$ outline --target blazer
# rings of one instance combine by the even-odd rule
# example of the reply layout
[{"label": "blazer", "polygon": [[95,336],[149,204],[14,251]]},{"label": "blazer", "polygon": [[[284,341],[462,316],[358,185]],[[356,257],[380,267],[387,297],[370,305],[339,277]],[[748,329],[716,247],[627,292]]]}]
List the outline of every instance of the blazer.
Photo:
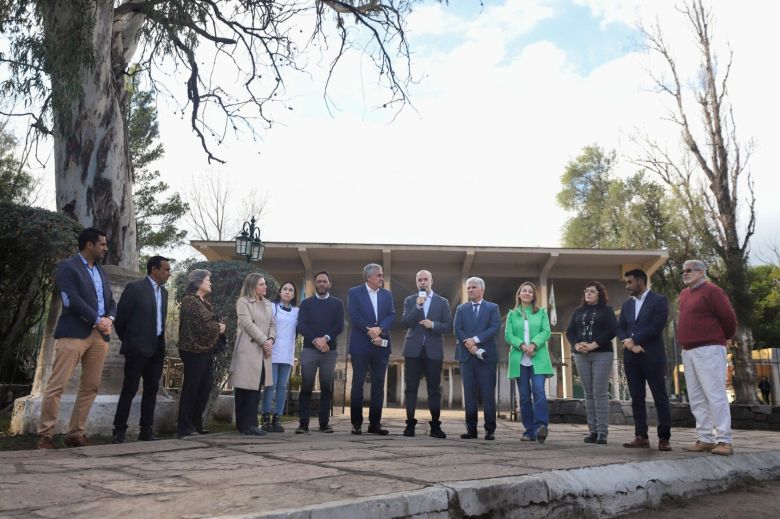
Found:
[{"label": "blazer", "polygon": [[616,332],[618,339],[632,338],[634,343],[644,348],[644,353],[635,353],[623,348],[623,358],[625,363],[666,363],[666,354],[663,337],[663,331],[667,323],[669,311],[667,297],[648,290],[638,316],[635,317],[635,301],[633,297],[623,303],[618,321]]},{"label": "blazer", "polygon": [[452,318],[448,300],[438,295],[433,292],[430,303],[427,318],[433,322],[433,328],[429,329],[418,323],[426,318],[424,311],[416,305],[418,294],[411,295],[405,298],[402,322],[408,329],[405,338],[403,353],[405,357],[419,358],[424,347],[427,358],[434,360],[443,360],[443,336],[452,331]]},{"label": "blazer", "polygon": [[501,324],[498,304],[483,300],[478,314],[475,320],[471,302],[464,303],[457,307],[454,320],[454,328],[456,339],[455,360],[462,362],[468,362],[473,358],[479,361],[479,359],[468,351],[462,343],[467,339],[476,336],[480,339],[479,347],[485,350],[483,362],[493,364],[498,363],[496,336],[499,331]]},{"label": "blazer", "polygon": [[[72,257],[62,261],[57,266],[55,277],[55,282],[62,299],[63,307],[54,334],[54,338],[75,338],[82,339],[88,337],[92,332],[98,317],[98,307],[97,294],[92,278],[82,262],[81,256],[77,254]],[[102,281],[105,311],[105,317],[115,318],[117,309],[113,295],[109,276],[99,264],[94,265],[100,275]],[[110,341],[110,336],[102,335],[106,341]]]},{"label": "blazer", "polygon": [[[577,342],[581,342],[580,338],[585,336],[589,339],[584,342],[596,342],[599,347],[592,352],[612,352],[613,348],[612,341],[616,334],[617,321],[612,307],[608,305],[584,305],[575,309],[566,331],[566,336],[572,348]],[[588,321],[583,328],[583,314],[587,319],[591,312],[595,312],[592,316],[593,322]],[[573,351],[571,352],[577,354],[577,352]]]},{"label": "blazer", "polygon": [[272,365],[272,359],[263,355],[262,345],[267,339],[276,337],[275,320],[273,314],[273,303],[266,299],[259,300],[252,298],[240,297],[236,304],[236,310],[238,322],[235,348],[230,367],[230,382],[233,387],[256,391],[260,388],[261,374],[261,365],[265,368],[264,386],[273,386]]},{"label": "blazer", "polygon": [[[152,357],[158,349],[157,324],[157,313],[155,291],[148,276],[142,279],[129,283],[120,297],[114,327],[121,341],[120,354],[127,356],[140,357]],[[162,344],[164,348],[165,326],[167,315],[168,292],[164,287],[160,287],[161,300],[162,334]]]},{"label": "blazer", "polygon": [[351,323],[349,353],[353,355],[370,355],[377,346],[373,345],[366,332],[369,327],[379,326],[382,330],[382,338],[388,341],[387,349],[388,355],[391,351],[390,336],[390,331],[395,319],[395,313],[391,291],[381,288],[379,290],[377,296],[377,319],[366,285],[363,284],[352,288],[348,292],[348,311]]},{"label": "blazer", "polygon": [[[525,311],[529,324],[529,342],[534,343],[536,347],[534,355],[531,357],[534,375],[544,375],[549,378],[554,374],[548,348],[548,341],[551,335],[550,324],[546,309],[540,308],[535,314],[530,307]],[[520,378],[523,353],[521,346],[524,342],[525,319],[520,308],[509,310],[506,320],[505,339],[510,346],[507,378]]]}]

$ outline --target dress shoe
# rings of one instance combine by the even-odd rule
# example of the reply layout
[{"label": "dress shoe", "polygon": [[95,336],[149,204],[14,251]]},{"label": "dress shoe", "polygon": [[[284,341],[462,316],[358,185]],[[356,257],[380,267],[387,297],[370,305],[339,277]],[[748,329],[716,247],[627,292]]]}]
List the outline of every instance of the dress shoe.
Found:
[{"label": "dress shoe", "polygon": [[548,435],[548,429],[546,425],[542,425],[538,428],[537,433],[537,440],[540,444],[544,443]]},{"label": "dress shoe", "polygon": [[477,435],[476,431],[467,431],[467,432],[460,435],[461,440],[462,439],[476,439]]},{"label": "dress shoe", "polygon": [[598,444],[604,445],[608,443],[607,440],[607,433],[597,433],[597,437],[596,442]]},{"label": "dress shoe", "polygon": [[152,427],[144,427],[139,431],[138,440],[141,441],[156,441],[160,439],[154,434]]},{"label": "dress shoe", "polygon": [[260,428],[265,431],[268,432],[272,432],[271,416],[270,413],[263,413],[262,415]]},{"label": "dress shoe", "polygon": [[687,452],[705,452],[712,451],[716,447],[715,443],[702,442],[697,440],[692,446],[687,447],[683,447],[683,450]]},{"label": "dress shoe", "polygon": [[320,425],[318,431],[322,433],[334,433],[334,432],[333,428],[328,424],[324,424],[326,425]]},{"label": "dress shoe", "polygon": [[66,437],[64,442],[66,446],[71,447],[83,447],[91,445],[85,435],[70,435]]},{"label": "dress shoe", "polygon": [[252,426],[242,433],[243,435],[254,436],[265,436],[267,433],[263,430],[258,427],[254,426]]},{"label": "dress shoe", "polygon": [[441,421],[431,421],[429,423],[430,427],[430,431],[429,436],[440,439],[446,439],[446,434],[441,428]]},{"label": "dress shoe", "polygon": [[719,442],[716,447],[714,447],[711,451],[713,454],[725,456],[729,456],[733,455],[733,448],[732,444],[723,442]]},{"label": "dress shoe", "polygon": [[302,424],[295,430],[295,434],[308,434],[309,432],[309,427]]},{"label": "dress shoe", "polygon": [[370,425],[366,431],[370,434],[374,434],[382,436],[388,435],[390,430],[384,429],[379,425]]},{"label": "dress shoe", "polygon": [[351,430],[351,434],[356,435],[361,435],[362,433],[361,426],[359,425],[355,425]]},{"label": "dress shoe", "polygon": [[198,431],[197,429],[197,434],[202,435],[206,434],[210,434],[211,432],[210,430],[206,429],[199,429]]},{"label": "dress shoe", "polygon": [[669,439],[659,439],[658,448],[659,451],[671,451],[672,449]]},{"label": "dress shoe", "polygon": [[122,429],[115,429],[113,432],[112,444],[121,444],[125,442],[126,440],[126,430]]},{"label": "dress shoe", "polygon": [[525,442],[531,442],[536,441],[536,437],[535,439],[532,435],[527,434],[523,434],[520,440],[520,441]]},{"label": "dress shoe", "polygon": [[623,443],[623,447],[628,448],[650,448],[650,443],[648,438],[643,438],[637,435],[631,442]]},{"label": "dress shoe", "polygon": [[495,437],[494,432],[487,431],[484,437],[485,440],[491,440],[489,441],[495,440]]},{"label": "dress shoe", "polygon": [[37,443],[37,449],[54,449],[55,447],[51,436],[41,436]]},{"label": "dress shoe", "polygon": [[406,426],[403,432],[403,436],[408,437],[414,437],[415,435],[415,427],[417,423],[417,419],[409,419],[407,420],[406,421]]},{"label": "dress shoe", "polygon": [[596,443],[598,437],[597,433],[589,433],[589,435],[585,436],[582,440],[586,443],[592,443],[590,444]]}]

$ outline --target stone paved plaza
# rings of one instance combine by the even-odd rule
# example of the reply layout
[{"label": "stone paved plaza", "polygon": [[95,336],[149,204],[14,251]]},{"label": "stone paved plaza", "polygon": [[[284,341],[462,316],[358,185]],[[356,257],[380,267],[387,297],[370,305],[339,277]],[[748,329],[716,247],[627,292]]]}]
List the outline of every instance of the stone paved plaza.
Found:
[{"label": "stone paved plaza", "polygon": [[522,425],[500,419],[495,441],[459,439],[463,426],[463,412],[447,411],[443,419],[447,440],[430,439],[419,425],[417,438],[402,437],[402,410],[387,410],[385,423],[391,436],[350,435],[347,417],[337,416],[333,421],[336,434],[293,435],[294,424],[287,423],[287,432],[256,438],[227,433],[200,436],[193,439],[141,442],[49,451],[0,452],[0,518],[56,517],[187,518],[212,517],[310,517],[314,518],[387,517],[588,517],[607,516],[657,503],[665,496],[684,497],[704,492],[716,492],[747,479],[770,479],[780,477],[780,435],[776,432],[735,431],[736,454],[730,458],[682,452],[682,446],[695,440],[693,429],[673,429],[673,452],[625,449],[620,444],[634,437],[631,426],[611,426],[608,446],[583,444],[584,425],[552,424],[546,445],[519,441]]}]

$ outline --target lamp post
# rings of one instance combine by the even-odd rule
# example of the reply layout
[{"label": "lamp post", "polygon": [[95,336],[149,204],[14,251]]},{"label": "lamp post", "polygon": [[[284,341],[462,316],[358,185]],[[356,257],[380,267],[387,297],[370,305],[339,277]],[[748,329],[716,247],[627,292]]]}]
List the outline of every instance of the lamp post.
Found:
[{"label": "lamp post", "polygon": [[253,215],[249,222],[244,221],[241,233],[235,238],[236,252],[237,256],[245,256],[247,263],[254,261],[258,261],[262,260],[264,249],[265,247],[260,238],[260,229],[256,225],[256,220]]}]

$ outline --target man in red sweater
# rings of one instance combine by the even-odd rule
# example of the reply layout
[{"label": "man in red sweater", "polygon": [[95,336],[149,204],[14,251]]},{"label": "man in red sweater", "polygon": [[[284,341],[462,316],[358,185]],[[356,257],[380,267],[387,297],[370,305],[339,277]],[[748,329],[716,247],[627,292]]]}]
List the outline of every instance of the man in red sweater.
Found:
[{"label": "man in red sweater", "polygon": [[683,449],[692,452],[708,452],[727,456],[733,454],[730,410],[726,390],[727,357],[726,345],[736,332],[736,316],[728,298],[722,289],[706,280],[706,265],[701,260],[687,260],[683,267],[683,281],[686,286],[678,298],[679,318],[677,333],[678,342],[683,348],[682,354],[688,395],[691,410],[696,420],[698,439],[694,445]]}]

